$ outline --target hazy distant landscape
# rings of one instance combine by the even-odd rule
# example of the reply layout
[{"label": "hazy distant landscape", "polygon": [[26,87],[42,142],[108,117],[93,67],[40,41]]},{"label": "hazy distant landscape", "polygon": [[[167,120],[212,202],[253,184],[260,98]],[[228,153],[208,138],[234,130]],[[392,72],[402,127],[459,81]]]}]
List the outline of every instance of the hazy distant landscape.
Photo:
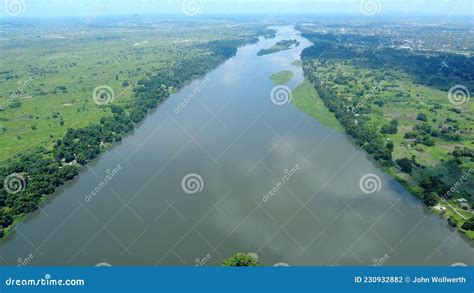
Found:
[{"label": "hazy distant landscape", "polygon": [[84,15],[63,15],[63,10],[50,10],[51,16],[30,2],[19,1],[23,6],[8,6],[6,1],[0,22],[0,263],[17,266],[20,258],[32,265],[180,265],[270,266],[275,265],[451,265],[457,263],[473,265],[474,215],[474,107],[470,96],[474,87],[474,19],[461,13],[467,4],[424,14],[394,12],[391,5],[373,1],[375,12],[355,0],[354,11],[338,14],[321,4],[322,13],[311,10],[307,0],[302,3],[309,10],[298,13],[287,3],[275,11],[249,13],[239,6],[226,12],[220,5],[197,1],[177,1],[171,13],[132,13],[134,8],[105,2]]}]

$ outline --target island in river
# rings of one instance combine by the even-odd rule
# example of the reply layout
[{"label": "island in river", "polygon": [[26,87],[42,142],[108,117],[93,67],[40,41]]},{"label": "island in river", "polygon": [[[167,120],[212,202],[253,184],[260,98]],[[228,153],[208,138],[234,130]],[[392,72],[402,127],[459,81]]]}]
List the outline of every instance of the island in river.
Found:
[{"label": "island in river", "polygon": [[294,40],[283,40],[278,42],[269,48],[266,49],[262,49],[256,53],[258,54],[256,55],[261,56],[276,53],[282,51],[288,50],[296,47],[300,44],[297,40],[293,39]]}]

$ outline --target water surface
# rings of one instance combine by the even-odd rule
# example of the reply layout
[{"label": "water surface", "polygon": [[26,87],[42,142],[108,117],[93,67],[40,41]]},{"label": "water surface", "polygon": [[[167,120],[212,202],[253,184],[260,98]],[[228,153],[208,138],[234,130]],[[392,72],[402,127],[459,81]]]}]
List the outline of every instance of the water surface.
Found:
[{"label": "water surface", "polygon": [[[283,70],[291,70],[295,76],[288,84],[292,89],[303,81],[302,69],[292,64],[310,43],[290,27],[278,27],[278,37],[242,47],[235,56],[202,79],[195,81],[173,95],[145,120],[138,129],[84,170],[81,175],[56,193],[40,210],[16,227],[16,231],[0,247],[1,259],[5,265],[16,265],[27,258],[30,265],[94,265],[105,262],[116,265],[221,265],[222,259],[238,252],[257,252],[263,265],[283,262],[293,265],[449,265],[459,262],[474,265],[474,249],[439,216],[432,214],[400,185],[381,171],[364,152],[353,145],[345,135],[323,126],[294,107],[291,103],[277,106],[269,98],[273,87],[269,76]],[[381,190],[368,196],[359,189],[359,179],[369,172],[381,177]],[[298,39],[300,47],[260,57],[256,53],[284,39]],[[202,191],[190,195],[182,189],[182,178],[191,173],[199,174],[203,181]],[[279,191],[265,201],[261,198],[276,186]],[[100,182],[115,169],[120,169],[105,185]],[[196,93],[178,112],[177,107],[192,93]],[[277,183],[288,173],[294,174],[282,185]],[[97,187],[99,192],[88,200],[84,199]]]}]

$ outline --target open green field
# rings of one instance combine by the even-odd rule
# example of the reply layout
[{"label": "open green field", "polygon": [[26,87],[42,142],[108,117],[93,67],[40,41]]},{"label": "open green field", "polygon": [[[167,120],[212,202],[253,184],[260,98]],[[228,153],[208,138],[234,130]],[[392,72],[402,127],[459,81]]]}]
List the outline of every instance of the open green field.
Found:
[{"label": "open green field", "polygon": [[[356,117],[366,116],[368,123],[379,128],[383,125],[388,125],[394,118],[399,122],[397,134],[384,134],[386,139],[394,142],[393,160],[415,157],[417,162],[424,166],[435,167],[441,162],[450,160],[450,153],[454,151],[456,147],[462,149],[471,147],[474,140],[472,129],[474,114],[474,105],[470,102],[455,107],[450,103],[446,92],[427,86],[416,84],[407,76],[399,72],[393,72],[391,78],[381,81],[377,78],[386,74],[386,72],[369,69],[363,69],[348,65],[335,63],[325,67],[318,66],[318,75],[327,78],[336,94],[346,97],[346,103],[351,105],[351,99],[366,88],[374,88],[373,94],[365,102],[372,104],[370,115],[364,114],[361,108],[368,105],[359,104],[359,114],[355,113]],[[414,130],[417,125],[429,125],[432,131],[437,130],[439,134],[445,129],[460,129],[464,135],[455,140],[450,140],[440,134],[431,137],[432,142],[425,144],[414,138],[405,138],[406,133]],[[465,159],[459,166],[464,170],[474,168],[474,162]],[[331,75],[348,81],[340,84],[330,81]],[[421,113],[426,115],[426,121],[418,120]]]},{"label": "open green field", "polygon": [[[265,30],[261,27],[253,25],[231,26],[227,23],[203,22],[201,26],[193,26],[192,31],[185,26],[167,22],[162,23],[108,22],[110,26],[95,25],[93,29],[86,30],[75,20],[55,25],[54,21],[35,25],[34,21],[27,23],[36,29],[17,26],[5,29],[8,33],[0,42],[1,61],[0,86],[3,94],[0,98],[0,140],[0,175],[1,179],[0,206],[0,238],[7,236],[16,224],[29,213],[35,211],[46,196],[55,192],[56,188],[78,175],[81,168],[130,132],[159,104],[183,86],[213,69],[230,57],[234,56],[239,46],[256,41]],[[15,187],[21,188],[16,192],[8,192]]]},{"label": "open green field", "polygon": [[74,21],[56,26],[52,23],[28,24],[27,29],[21,26],[9,27],[7,23],[2,28],[4,32],[0,41],[0,122],[0,162],[38,146],[42,146],[51,149],[54,142],[63,136],[68,128],[79,128],[99,122],[100,118],[111,115],[110,110],[93,103],[92,95],[95,88],[104,85],[110,86],[114,93],[114,104],[124,106],[131,101],[135,84],[139,80],[146,79],[160,69],[173,67],[177,62],[185,62],[197,56],[205,56],[211,53],[205,46],[208,42],[239,39],[255,37],[258,26],[233,26],[227,22],[204,22],[199,26],[176,25],[171,22],[161,22],[146,21],[123,23],[119,22],[106,25],[99,23],[89,26],[81,22]]},{"label": "open green field", "polygon": [[[474,186],[472,174],[474,169],[473,150],[474,134],[473,130],[474,106],[472,102],[454,103],[446,90],[418,83],[414,77],[402,71],[361,66],[332,57],[328,58],[305,59],[306,72],[312,72],[307,77],[315,81],[314,85],[325,92],[325,102],[336,110],[352,134],[356,136],[359,143],[376,156],[386,171],[401,182],[413,193],[418,196],[428,205],[438,204],[447,209],[443,214],[450,220],[450,224],[454,225],[468,237],[474,237],[472,231],[465,230],[460,227],[472,218]],[[456,200],[465,198],[467,203],[464,207]],[[305,105],[296,98],[295,104],[301,103],[300,108],[304,109]],[[314,114],[318,120],[323,119]]]},{"label": "open green field", "polygon": [[343,128],[335,117],[326,107],[323,102],[318,95],[317,92],[308,80],[305,79],[303,83],[296,87],[293,91],[293,97],[292,101],[295,106],[327,127],[332,128],[338,131],[343,131]]},{"label": "open green field", "polygon": [[[317,90],[324,103],[336,116],[347,133],[376,160],[384,170],[398,180],[411,192],[448,219],[449,225],[456,227],[469,238],[473,238],[474,218],[474,148],[474,106],[470,98],[474,75],[472,54],[465,54],[466,47],[455,51],[447,50],[423,50],[394,48],[393,43],[411,37],[410,33],[395,37],[391,35],[374,37],[366,34],[342,34],[336,31],[323,33],[316,27],[302,28],[303,34],[315,44],[302,52],[305,76]],[[425,42],[428,49],[439,40],[438,36],[430,35]],[[459,37],[465,29],[461,26],[456,33]],[[444,40],[450,43],[452,36]]]},{"label": "open green field", "polygon": [[274,85],[280,85],[288,83],[293,77],[294,76],[293,72],[289,71],[282,71],[272,75],[270,78],[272,81]]}]

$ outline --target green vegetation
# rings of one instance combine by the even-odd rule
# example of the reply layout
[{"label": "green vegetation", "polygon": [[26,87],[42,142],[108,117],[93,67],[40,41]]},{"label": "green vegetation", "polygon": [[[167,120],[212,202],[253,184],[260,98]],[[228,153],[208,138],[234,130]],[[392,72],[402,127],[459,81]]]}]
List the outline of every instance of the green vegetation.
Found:
[{"label": "green vegetation", "polygon": [[275,85],[282,85],[287,83],[292,79],[294,75],[293,72],[289,71],[282,71],[275,74],[273,74],[270,78]]},{"label": "green vegetation", "polygon": [[288,50],[299,46],[299,42],[296,40],[283,40],[278,42],[270,48],[266,49],[262,49],[256,54],[260,56],[271,54],[282,51]]},{"label": "green vegetation", "polygon": [[338,131],[343,131],[342,126],[332,113],[325,107],[324,102],[320,98],[318,94],[314,88],[309,81],[305,79],[303,83],[296,87],[293,91],[293,97],[292,101],[294,105],[307,114],[317,120],[322,124],[330,128],[332,128]]},{"label": "green vegetation", "polygon": [[[378,161],[383,168],[429,206],[443,205],[446,209],[445,214],[451,225],[455,226],[469,238],[474,238],[474,234],[466,229],[464,224],[472,217],[471,211],[473,203],[474,183],[472,176],[474,168],[473,133],[474,106],[468,102],[456,104],[450,102],[448,91],[453,85],[460,84],[474,89],[474,58],[459,54],[440,52],[407,51],[382,46],[395,42],[386,38],[363,35],[317,33],[300,28],[304,32],[303,36],[311,40],[315,45],[304,50],[302,54],[305,75],[315,88],[326,106],[340,122],[348,134],[352,136],[357,144],[361,146]],[[448,62],[449,68],[439,68],[444,61]],[[468,204],[460,204],[457,200],[463,198],[467,200]]]},{"label": "green vegetation", "polygon": [[439,201],[439,196],[434,192],[430,192],[432,193],[425,194],[423,200],[424,203],[428,206],[435,206]]},{"label": "green vegetation", "polygon": [[261,29],[260,31],[260,35],[264,37],[266,39],[271,39],[276,37],[277,30],[271,29],[265,28],[267,29]]},{"label": "green vegetation", "polygon": [[51,149],[57,140],[63,137],[69,128],[81,128],[100,121],[101,117],[111,117],[112,113],[105,107],[97,107],[92,98],[93,91],[97,86],[108,85],[113,89],[115,96],[113,104],[125,107],[133,100],[135,86],[141,80],[150,78],[155,72],[181,65],[189,61],[188,67],[196,66],[211,54],[223,55],[225,50],[231,50],[244,42],[254,39],[258,32],[271,33],[254,25],[231,26],[232,23],[212,21],[208,23],[204,21],[190,29],[186,25],[160,20],[135,20],[124,22],[118,19],[105,25],[99,22],[92,27],[86,26],[79,20],[61,20],[48,22],[30,20],[25,24],[2,27],[2,37],[0,41],[0,139],[0,164],[8,158],[39,146]]},{"label": "green vegetation", "polygon": [[234,267],[253,267],[258,266],[258,260],[253,257],[250,255],[243,253],[237,253],[237,254],[223,261],[223,266]]},{"label": "green vegetation", "polygon": [[298,67],[302,67],[303,66],[303,62],[300,60],[296,60],[291,64]]},{"label": "green vegetation", "polygon": [[[133,24],[129,27],[112,26],[78,34],[78,28],[72,26],[65,30],[54,31],[55,27],[67,26],[62,22],[60,25],[37,26],[37,34],[46,34],[44,38],[28,37],[30,26],[26,31],[13,29],[6,34],[10,41],[1,43],[1,59],[0,86],[7,95],[0,98],[0,123],[2,144],[0,148],[0,237],[6,236],[14,224],[36,209],[46,196],[53,193],[56,188],[77,175],[82,165],[91,161],[133,129],[148,113],[171,94],[195,78],[201,76],[235,54],[239,46],[257,40],[256,36],[261,32],[257,27],[222,28],[217,23],[215,30],[221,29],[222,33],[209,34],[207,24],[201,29],[195,26],[192,33],[196,39],[190,40],[189,31],[177,28],[160,31],[153,27],[147,30]],[[112,104],[96,105],[92,98],[93,88],[104,84],[109,85],[116,93]],[[49,38],[62,36],[51,46]]]},{"label": "green vegetation", "polygon": [[474,217],[464,223],[462,226],[462,229],[464,229],[468,231],[474,231]]}]

